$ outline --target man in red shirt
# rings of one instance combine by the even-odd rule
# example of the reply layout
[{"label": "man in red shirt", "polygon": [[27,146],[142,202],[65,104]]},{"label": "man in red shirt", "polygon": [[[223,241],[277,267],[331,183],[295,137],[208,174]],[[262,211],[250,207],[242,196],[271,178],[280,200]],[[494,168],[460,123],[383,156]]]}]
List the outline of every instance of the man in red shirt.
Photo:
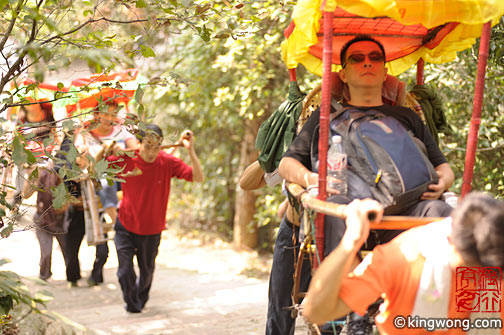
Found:
[{"label": "man in red shirt", "polygon": [[[165,228],[167,207],[170,190],[170,182],[172,178],[184,179],[188,181],[202,182],[204,178],[200,163],[194,149],[192,132],[188,132],[189,136],[182,140],[183,146],[188,150],[192,165],[188,165],[181,160],[160,150],[163,137],[162,131],[157,125],[149,124],[146,132],[140,132],[140,147],[133,157],[122,156],[124,161],[117,161],[117,157],[109,157],[109,160],[116,161],[114,164],[124,168],[122,173],[126,182],[122,184],[123,196],[119,210],[119,216],[114,228],[116,233],[114,239],[118,255],[119,265],[117,274],[126,304],[125,309],[131,313],[138,313],[142,311],[148,299],[154,271],[156,258],[162,232]],[[138,280],[133,265],[133,256],[136,256],[140,272]]]}]

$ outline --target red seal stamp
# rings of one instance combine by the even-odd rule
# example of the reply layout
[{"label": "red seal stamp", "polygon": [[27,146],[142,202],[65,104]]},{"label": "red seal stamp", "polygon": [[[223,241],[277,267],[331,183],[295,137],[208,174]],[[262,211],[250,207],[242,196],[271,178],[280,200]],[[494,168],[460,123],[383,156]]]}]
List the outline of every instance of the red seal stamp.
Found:
[{"label": "red seal stamp", "polygon": [[501,312],[501,269],[498,267],[457,267],[456,272],[456,304],[458,312]]}]

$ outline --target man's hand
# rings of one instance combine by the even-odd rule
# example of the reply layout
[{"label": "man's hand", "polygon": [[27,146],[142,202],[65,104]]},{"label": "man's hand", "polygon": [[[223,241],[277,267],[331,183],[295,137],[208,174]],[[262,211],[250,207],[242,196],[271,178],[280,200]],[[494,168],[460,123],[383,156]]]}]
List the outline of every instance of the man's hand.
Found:
[{"label": "man's hand", "polygon": [[194,149],[193,142],[194,139],[193,132],[189,130],[184,130],[181,135],[179,142],[188,150],[191,159],[193,172],[193,181],[198,182],[203,182],[204,176],[199,160],[196,153]]},{"label": "man's hand", "polygon": [[82,169],[86,168],[89,164],[89,162],[87,158],[88,150],[86,147],[76,158],[76,162],[78,166]]},{"label": "man's hand", "polygon": [[[304,177],[307,188],[310,187],[318,187],[319,179],[318,181],[319,175],[316,173],[312,172],[311,173],[307,173]],[[328,194],[337,194],[341,193],[337,190],[330,187],[329,186],[329,182],[339,182],[339,179],[336,178],[331,176],[327,176],[326,179],[326,190]]]},{"label": "man's hand", "polygon": [[436,167],[435,169],[438,175],[439,180],[437,184],[432,184],[428,186],[429,191],[423,193],[420,200],[436,200],[446,191],[447,191],[452,184],[454,180],[454,175],[448,163],[443,163]]},{"label": "man's hand", "polygon": [[347,206],[345,212],[347,217],[346,222],[347,227],[341,243],[346,250],[359,249],[368,238],[370,229],[370,217],[373,217],[373,222],[380,222],[383,215],[383,206],[375,200],[366,199],[364,200],[354,200]]},{"label": "man's hand", "polygon": [[438,200],[441,195],[447,188],[447,187],[444,176],[442,171],[437,171],[438,177],[438,183],[436,184],[432,184],[428,185],[428,189],[431,191],[424,192],[421,197],[421,200]]},{"label": "man's hand", "polygon": [[190,130],[184,130],[181,135],[179,142],[182,143],[185,148],[189,150],[192,149],[193,145],[193,132]]},{"label": "man's hand", "polygon": [[112,148],[111,152],[114,156],[119,157],[124,156],[125,154],[124,148],[121,144],[115,143]]}]

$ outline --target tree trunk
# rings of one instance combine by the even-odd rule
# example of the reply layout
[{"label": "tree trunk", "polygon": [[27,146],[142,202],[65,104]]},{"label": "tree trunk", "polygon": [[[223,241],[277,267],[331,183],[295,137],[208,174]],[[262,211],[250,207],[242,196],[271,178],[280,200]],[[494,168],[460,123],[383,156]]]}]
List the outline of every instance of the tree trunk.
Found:
[{"label": "tree trunk", "polygon": [[[258,231],[257,226],[253,219],[255,212],[255,203],[258,196],[252,191],[244,191],[237,184],[234,221],[233,232],[233,238],[234,246],[239,249],[252,249],[257,247],[258,243]],[[260,122],[257,120],[247,120],[245,123],[245,131],[244,138],[241,144],[240,162],[238,170],[240,177],[247,166],[257,159],[258,153],[255,147],[255,140]]]}]

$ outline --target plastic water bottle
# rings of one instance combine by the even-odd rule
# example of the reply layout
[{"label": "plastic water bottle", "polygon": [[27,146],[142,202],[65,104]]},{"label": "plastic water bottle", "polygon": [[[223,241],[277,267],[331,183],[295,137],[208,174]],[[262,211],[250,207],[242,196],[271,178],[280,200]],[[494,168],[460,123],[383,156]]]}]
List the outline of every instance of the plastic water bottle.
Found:
[{"label": "plastic water bottle", "polygon": [[328,180],[328,186],[333,189],[339,191],[339,194],[347,194],[347,154],[343,152],[342,140],[341,136],[337,135],[331,136],[331,144],[327,154],[327,175],[332,177],[338,179],[338,181]]}]

